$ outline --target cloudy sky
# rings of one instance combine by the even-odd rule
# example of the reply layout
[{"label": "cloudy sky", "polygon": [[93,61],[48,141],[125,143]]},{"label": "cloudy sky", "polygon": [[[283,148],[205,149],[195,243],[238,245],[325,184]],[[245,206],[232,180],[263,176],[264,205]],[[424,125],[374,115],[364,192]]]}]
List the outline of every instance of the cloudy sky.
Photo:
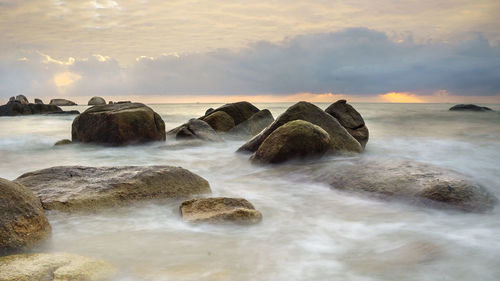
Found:
[{"label": "cloudy sky", "polygon": [[330,101],[343,96],[355,101],[424,102],[500,102],[500,1],[496,0],[400,0],[312,0],[306,1],[286,0],[213,0],[207,1],[183,0],[104,0],[98,1],[0,0],[0,102],[16,94],[45,98],[65,97],[82,102],[90,96],[98,95],[113,98],[131,97],[149,102],[224,101],[243,99],[262,101],[292,101],[302,99],[314,101]]}]

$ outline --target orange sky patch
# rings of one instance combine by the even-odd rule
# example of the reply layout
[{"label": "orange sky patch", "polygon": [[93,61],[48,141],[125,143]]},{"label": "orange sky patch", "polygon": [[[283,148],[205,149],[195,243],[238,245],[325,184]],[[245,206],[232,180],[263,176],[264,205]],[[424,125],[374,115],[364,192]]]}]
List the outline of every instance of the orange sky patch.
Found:
[{"label": "orange sky patch", "polygon": [[423,97],[418,96],[414,94],[406,92],[390,92],[379,96],[383,101],[393,103],[422,103],[426,102]]}]

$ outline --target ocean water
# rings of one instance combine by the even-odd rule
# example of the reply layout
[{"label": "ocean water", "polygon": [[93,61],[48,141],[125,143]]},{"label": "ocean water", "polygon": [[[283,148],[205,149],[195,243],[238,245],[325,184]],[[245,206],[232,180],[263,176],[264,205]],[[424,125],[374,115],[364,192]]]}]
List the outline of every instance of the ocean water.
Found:
[{"label": "ocean water", "polygon": [[[52,146],[58,140],[71,137],[71,124],[74,116],[0,117],[0,177],[12,180],[26,172],[58,165],[112,166],[119,165],[170,165],[184,167],[209,180],[214,196],[242,197],[250,200],[265,218],[256,226],[199,226],[183,223],[178,212],[179,201],[139,203],[126,207],[89,214],[69,214],[52,211],[47,214],[53,228],[52,237],[35,251],[75,253],[109,261],[121,269],[115,281],[144,280],[353,280],[500,280],[500,207],[487,214],[470,214],[422,208],[399,203],[382,201],[331,190],[326,185],[300,181],[294,176],[280,177],[278,172],[273,178],[273,170],[300,168],[300,163],[272,167],[254,166],[249,163],[248,156],[233,153],[244,141],[233,140],[195,147],[174,145],[174,141],[116,148],[87,145]],[[412,159],[459,171],[472,178],[500,198],[500,112],[449,112],[450,104],[377,104],[361,103],[353,105],[363,116],[370,131],[370,137],[365,153],[358,157]],[[165,121],[167,130],[204,113],[206,109],[221,104],[151,104]],[[256,104],[260,109],[269,108],[275,117],[292,105],[287,103]],[[324,165],[334,166],[340,161],[351,161],[340,157],[331,157],[321,160]],[[84,111],[86,105],[66,108]],[[500,105],[487,105],[499,111]],[[329,104],[317,104],[323,109]]]}]

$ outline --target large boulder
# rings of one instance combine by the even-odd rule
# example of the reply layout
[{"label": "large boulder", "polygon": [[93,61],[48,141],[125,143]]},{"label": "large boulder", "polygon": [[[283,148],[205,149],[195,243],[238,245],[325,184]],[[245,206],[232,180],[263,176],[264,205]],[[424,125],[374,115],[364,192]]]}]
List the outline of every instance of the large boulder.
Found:
[{"label": "large boulder", "polygon": [[141,143],[153,141],[165,141],[165,125],[160,115],[147,106],[141,103],[127,103],[125,104],[99,105],[90,108],[75,118],[72,125],[72,142],[98,143],[115,146]]},{"label": "large boulder", "polygon": [[202,120],[196,119],[192,119],[188,122],[167,132],[167,135],[178,140],[194,140],[198,139],[203,141],[218,142],[223,141],[222,139],[209,124]]},{"label": "large boulder", "polygon": [[22,95],[18,95],[17,97],[16,95],[15,101],[21,102],[20,103],[25,105],[29,104],[29,102],[27,98],[25,97],[27,96]]},{"label": "large boulder", "polygon": [[209,115],[219,111],[223,111],[233,118],[235,125],[237,125],[248,119],[253,115],[259,111],[259,109],[250,103],[245,101],[241,101],[243,102],[239,102],[226,104],[210,112]]},{"label": "large boulder", "polygon": [[39,197],[45,209],[55,209],[63,211],[70,211],[91,210],[108,207],[128,205],[132,201],[151,199],[180,198],[211,192],[209,184],[205,179],[183,168],[167,166],[137,166],[103,167],[59,166],[27,173],[20,176],[15,182],[22,184],[31,189],[35,195]]},{"label": "large boulder", "polygon": [[55,105],[35,104],[24,104],[20,102],[16,101],[9,101],[7,104],[0,106],[0,116],[12,116],[25,115],[40,114],[44,114],[56,112],[61,112],[62,110],[61,108]]},{"label": "large boulder", "polygon": [[53,105],[62,106],[73,106],[78,105],[74,102],[66,99],[52,99],[49,104]]},{"label": "large boulder", "polygon": [[94,106],[95,105],[105,105],[106,103],[106,101],[101,97],[94,96],[96,97],[93,97],[88,101],[88,105]]},{"label": "large boulder", "polygon": [[324,129],[330,136],[331,143],[333,152],[362,152],[363,149],[359,142],[350,135],[346,130],[335,118],[314,105],[310,103],[302,101],[290,107],[282,114],[270,125],[264,130],[238,149],[239,152],[255,152],[269,135],[281,126],[291,121],[298,120],[302,120],[307,121]]},{"label": "large boulder", "polygon": [[223,111],[218,111],[203,117],[200,119],[206,122],[209,125],[217,132],[224,132],[228,131],[234,127],[235,127],[235,123],[233,118]]},{"label": "large boulder", "polygon": [[253,115],[248,119],[239,124],[227,132],[233,135],[250,136],[254,136],[260,133],[264,129],[271,124],[275,120],[271,113],[268,109],[263,109],[265,110],[261,110]]},{"label": "large boulder", "polygon": [[473,104],[459,104],[454,106],[449,109],[451,111],[491,111],[493,110],[487,107],[478,106]]},{"label": "large boulder", "polygon": [[344,100],[339,100],[331,105],[324,111],[336,118],[343,127],[364,147],[365,147],[369,137],[369,132],[361,115],[349,104]]},{"label": "large boulder", "polygon": [[497,199],[479,184],[475,183],[465,176],[456,172],[431,165],[414,161],[393,159],[360,160],[343,164],[338,163],[321,167],[314,167],[307,173],[308,179],[314,178],[318,181],[326,183],[333,188],[349,192],[354,192],[387,199],[396,199],[419,205],[442,208],[449,208],[469,212],[484,212],[492,209]]},{"label": "large boulder", "polygon": [[294,159],[301,159],[321,157],[332,149],[331,139],[328,133],[320,127],[306,121],[300,120],[295,120],[289,122],[278,128],[269,135],[259,147],[252,157],[252,162],[257,163],[279,163]]},{"label": "large boulder", "polygon": [[[40,200],[33,194],[33,192],[21,184],[0,178],[0,256],[9,253],[29,247],[41,240],[47,237],[51,230],[50,224],[45,216]],[[3,271],[0,268],[0,273]]]},{"label": "large boulder", "polygon": [[200,223],[200,222],[219,223],[223,223],[252,224],[260,222],[262,219],[262,215],[248,200],[241,198],[236,198],[219,197],[215,198],[208,198],[194,199],[183,202],[180,207],[181,214],[184,221]]},{"label": "large boulder", "polygon": [[0,281],[68,281],[72,280],[85,281],[100,281],[108,280],[116,274],[117,268],[107,262],[73,254],[61,253],[39,253],[35,254],[25,254],[0,257]]}]

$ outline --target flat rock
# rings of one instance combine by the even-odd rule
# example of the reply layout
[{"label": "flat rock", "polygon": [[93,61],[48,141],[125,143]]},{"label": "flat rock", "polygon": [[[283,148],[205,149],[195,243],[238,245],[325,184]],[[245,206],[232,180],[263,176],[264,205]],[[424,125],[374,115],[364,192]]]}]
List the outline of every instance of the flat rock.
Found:
[{"label": "flat rock", "polygon": [[54,209],[64,211],[94,210],[101,208],[127,205],[132,201],[152,199],[182,198],[211,192],[209,184],[205,179],[183,168],[167,166],[135,166],[103,167],[59,166],[23,174],[14,181],[24,185],[32,190],[35,195],[39,197],[45,209]]},{"label": "flat rock", "polygon": [[208,198],[194,199],[183,202],[180,207],[181,214],[184,221],[191,222],[228,223],[226,222],[241,224],[252,224],[260,222],[262,219],[262,214],[254,208],[254,207],[248,200],[241,198],[237,198],[218,197],[214,198]]},{"label": "flat rock", "polygon": [[53,105],[62,106],[73,106],[78,105],[74,102],[66,99],[52,99],[49,104]]},{"label": "flat rock", "polygon": [[0,257],[0,281],[94,281],[108,280],[116,274],[117,268],[109,263],[104,261],[73,254],[61,253],[39,253],[35,254],[29,254],[15,255]]},{"label": "flat rock", "polygon": [[45,215],[40,200],[35,196],[31,190],[21,184],[0,178],[0,256],[9,253],[27,248],[46,238],[50,234],[51,228],[49,223]]},{"label": "flat rock", "polygon": [[53,145],[57,146],[64,145],[72,144],[72,141],[68,139],[63,139],[58,141]]},{"label": "flat rock", "polygon": [[487,107],[478,106],[473,104],[459,104],[454,106],[449,109],[451,111],[491,111],[493,110]]}]

